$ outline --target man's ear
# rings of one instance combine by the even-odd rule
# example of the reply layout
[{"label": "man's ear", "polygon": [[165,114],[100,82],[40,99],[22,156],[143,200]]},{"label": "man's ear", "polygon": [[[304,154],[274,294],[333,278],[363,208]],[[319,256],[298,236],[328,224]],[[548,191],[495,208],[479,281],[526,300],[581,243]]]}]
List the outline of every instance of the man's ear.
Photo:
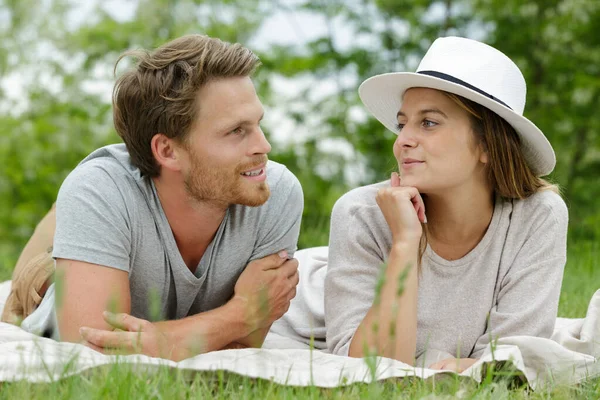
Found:
[{"label": "man's ear", "polygon": [[182,167],[182,148],[176,144],[174,140],[161,133],[159,133],[154,135],[151,141],[151,147],[153,155],[157,162],[161,167],[174,171],[181,171]]}]

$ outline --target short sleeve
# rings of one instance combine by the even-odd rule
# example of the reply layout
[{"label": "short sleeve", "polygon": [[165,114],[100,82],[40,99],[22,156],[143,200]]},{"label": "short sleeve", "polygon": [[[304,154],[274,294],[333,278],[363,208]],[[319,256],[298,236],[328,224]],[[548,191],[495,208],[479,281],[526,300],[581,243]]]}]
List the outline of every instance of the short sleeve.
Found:
[{"label": "short sleeve", "polygon": [[278,164],[283,170],[275,183],[271,184],[271,194],[261,217],[255,247],[250,260],[260,259],[286,249],[290,258],[296,252],[304,204],[303,191],[297,178],[286,168]]},{"label": "short sleeve", "polygon": [[129,272],[130,264],[131,234],[130,223],[125,194],[127,187],[119,186],[103,167],[92,161],[77,167],[64,181],[59,191],[56,206],[56,216],[57,222],[54,242],[53,257],[73,260],[96,264],[114,268]]}]

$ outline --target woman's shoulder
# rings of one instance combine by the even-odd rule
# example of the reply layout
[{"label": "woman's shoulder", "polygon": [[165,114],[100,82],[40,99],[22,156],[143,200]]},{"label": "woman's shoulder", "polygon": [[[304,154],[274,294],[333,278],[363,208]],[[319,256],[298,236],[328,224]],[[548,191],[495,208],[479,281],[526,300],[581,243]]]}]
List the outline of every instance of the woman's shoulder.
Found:
[{"label": "woman's shoulder", "polygon": [[340,197],[336,202],[333,209],[333,213],[354,214],[358,211],[364,211],[374,208],[379,209],[376,202],[376,195],[379,189],[389,186],[389,180],[356,188],[349,191]]},{"label": "woman's shoulder", "polygon": [[524,211],[529,211],[538,213],[551,212],[557,216],[562,216],[566,217],[568,215],[568,211],[566,203],[560,195],[552,190],[547,189],[545,190],[541,190],[525,199],[519,201]]},{"label": "woman's shoulder", "polygon": [[376,195],[378,190],[389,185],[389,181],[359,187],[351,190],[338,199],[333,208],[331,218],[330,243],[330,251],[337,251],[342,248],[345,253],[351,254],[357,246],[361,248],[369,248],[378,260],[383,260],[391,247],[391,233],[388,225],[376,201]]},{"label": "woman's shoulder", "polygon": [[567,223],[568,219],[568,209],[566,204],[562,197],[557,193],[551,190],[542,190],[525,199],[519,200],[515,200],[513,203],[516,211],[525,215],[545,217],[553,216],[558,221]]}]

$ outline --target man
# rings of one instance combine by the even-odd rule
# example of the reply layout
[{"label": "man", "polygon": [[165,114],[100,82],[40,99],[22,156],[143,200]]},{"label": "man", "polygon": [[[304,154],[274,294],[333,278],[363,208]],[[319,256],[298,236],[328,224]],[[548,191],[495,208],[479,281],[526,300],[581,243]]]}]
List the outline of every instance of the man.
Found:
[{"label": "man", "polygon": [[[201,35],[189,35],[172,41],[151,52],[129,52],[140,60],[136,67],[124,73],[116,82],[113,98],[115,128],[125,143],[106,147],[93,152],[66,178],[58,193],[53,254],[56,264],[56,285],[51,285],[39,307],[23,321],[23,326],[48,329],[52,320],[44,304],[56,299],[56,323],[61,340],[83,343],[98,350],[117,349],[179,360],[198,353],[233,347],[260,346],[272,322],[286,312],[298,282],[297,261],[289,258],[296,249],[303,204],[300,183],[284,166],[267,160],[270,147],[259,125],[264,113],[250,77],[260,61],[250,50]],[[14,283],[22,287],[25,281]]]}]

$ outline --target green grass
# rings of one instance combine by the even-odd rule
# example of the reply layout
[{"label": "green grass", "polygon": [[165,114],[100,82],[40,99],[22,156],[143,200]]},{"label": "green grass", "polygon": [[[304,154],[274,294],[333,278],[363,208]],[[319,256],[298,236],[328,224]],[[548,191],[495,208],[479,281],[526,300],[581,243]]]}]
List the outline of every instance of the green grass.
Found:
[{"label": "green grass", "polygon": [[531,399],[600,398],[600,380],[590,381],[574,387],[560,387],[534,392],[524,386],[513,387],[513,380],[505,375],[492,376],[489,382],[478,385],[467,379],[450,376],[423,381],[416,378],[394,379],[367,384],[354,384],[340,388],[328,389],[314,387],[293,387],[280,385],[269,381],[243,377],[225,372],[196,372],[172,370],[165,368],[160,369],[151,374],[136,372],[133,367],[126,365],[114,365],[103,367],[50,384],[32,384],[25,382],[10,383],[0,386],[0,399],[39,399],[58,398],[65,399],[78,398],[92,399],[99,398],[121,399],[142,398],[153,398],[176,399],[183,398],[284,399],[289,398],[312,399],[367,399],[400,398],[404,399],[423,398]]},{"label": "green grass", "polygon": [[572,318],[584,317],[591,297],[600,287],[600,240],[588,242],[580,242],[569,246],[567,263],[564,275],[559,306],[558,316]]},{"label": "green grass", "polygon": [[[131,366],[122,364],[97,368],[82,374],[48,384],[33,384],[25,382],[0,383],[0,399],[41,398],[81,399],[108,398],[114,399],[149,398],[177,399],[182,398],[227,398],[244,399],[248,398],[271,399],[289,398],[312,399],[345,399],[418,398],[535,399],[600,398],[600,378],[596,378],[575,386],[568,387],[558,386],[532,392],[526,387],[513,385],[516,377],[500,373],[492,374],[482,384],[478,385],[469,380],[452,377],[424,381],[417,379],[394,379],[368,384],[357,384],[331,389],[312,387],[292,387],[279,385],[269,381],[253,379],[223,372],[202,372],[180,371],[163,368],[151,373],[137,371]],[[559,316],[575,318],[585,316],[588,303],[593,293],[600,288],[600,268],[594,268],[600,259],[600,245],[587,242],[570,246],[559,307]],[[0,280],[10,279],[10,269],[0,269]]]}]

